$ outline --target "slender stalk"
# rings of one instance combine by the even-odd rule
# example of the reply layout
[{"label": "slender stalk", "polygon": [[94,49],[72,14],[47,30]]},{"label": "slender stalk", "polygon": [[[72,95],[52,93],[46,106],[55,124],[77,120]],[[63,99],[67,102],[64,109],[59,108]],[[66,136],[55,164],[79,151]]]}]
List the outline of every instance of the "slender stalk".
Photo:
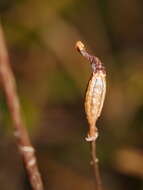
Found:
[{"label": "slender stalk", "polygon": [[3,86],[3,88],[5,92],[6,99],[11,116],[13,122],[13,126],[15,130],[14,134],[16,138],[17,142],[17,145],[22,156],[29,178],[29,180],[33,189],[34,190],[43,190],[43,184],[41,178],[40,173],[38,169],[37,162],[34,149],[30,141],[29,136],[25,127],[24,123],[22,119],[20,108],[20,104],[18,96],[16,91],[16,82],[9,63],[9,59],[7,50],[5,42],[2,27],[0,24],[0,79]]},{"label": "slender stalk", "polygon": [[98,190],[102,190],[102,185],[99,169],[98,164],[98,160],[96,156],[96,141],[91,141],[91,153],[92,163],[91,163],[93,166],[94,173],[95,179],[95,189]]},{"label": "slender stalk", "polygon": [[106,89],[106,81],[105,76],[106,78],[106,73],[105,68],[100,60],[96,56],[92,55],[87,52],[83,43],[79,41],[76,44],[76,48],[80,53],[83,57],[84,57],[90,62],[92,69],[92,74],[90,79],[88,85],[86,92],[85,101],[85,110],[87,118],[89,125],[89,130],[88,135],[85,140],[91,143],[91,151],[92,163],[94,171],[95,179],[95,184],[96,190],[102,190],[101,181],[98,166],[98,161],[96,157],[96,140],[98,136],[98,131],[96,125],[96,123],[101,113],[105,97]]}]

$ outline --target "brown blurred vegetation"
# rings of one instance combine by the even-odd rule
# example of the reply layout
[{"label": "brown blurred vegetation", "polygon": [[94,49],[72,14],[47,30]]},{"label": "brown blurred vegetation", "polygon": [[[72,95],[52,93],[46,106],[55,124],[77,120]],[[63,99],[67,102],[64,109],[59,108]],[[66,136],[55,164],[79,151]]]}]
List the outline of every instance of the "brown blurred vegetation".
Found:
[{"label": "brown blurred vegetation", "polygon": [[[106,190],[143,190],[143,184],[143,85],[143,2],[138,0],[72,0],[51,0],[47,1],[29,0],[0,0],[0,5],[1,21],[3,25],[6,38],[12,67],[17,80],[18,90],[23,110],[23,116],[36,149],[40,168],[45,185],[45,189],[54,190],[56,189],[61,190],[79,189],[88,190],[93,188],[92,174],[89,164],[90,158],[88,145],[84,140],[87,130],[87,123],[84,112],[84,94],[90,73],[90,66],[83,58],[78,55],[74,48],[76,40],[81,40],[86,44],[90,51],[101,58],[107,69],[107,93],[103,112],[101,117],[98,122],[98,126],[100,131],[100,136],[98,140],[98,153],[104,186]],[[11,122],[3,93],[1,88],[0,99],[0,134],[1,138],[0,149],[0,189],[5,190],[26,190],[30,189],[21,164],[22,164],[12,135],[11,126]]]}]

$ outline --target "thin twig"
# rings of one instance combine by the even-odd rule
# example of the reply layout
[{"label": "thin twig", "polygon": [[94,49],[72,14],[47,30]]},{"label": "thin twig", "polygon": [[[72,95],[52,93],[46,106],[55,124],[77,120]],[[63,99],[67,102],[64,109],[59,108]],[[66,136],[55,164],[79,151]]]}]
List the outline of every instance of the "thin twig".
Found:
[{"label": "thin twig", "polygon": [[17,141],[17,145],[22,156],[24,161],[25,167],[26,167],[30,182],[33,189],[34,190],[43,190],[43,184],[41,178],[40,173],[38,169],[37,162],[35,155],[35,152],[33,147],[31,144],[28,134],[21,116],[20,105],[19,99],[16,90],[16,86],[15,79],[10,66],[8,54],[5,42],[2,27],[0,24],[0,79],[4,89],[6,97],[7,102],[13,123],[13,126],[15,130],[14,134],[16,138]]},{"label": "thin twig", "polygon": [[96,190],[102,190],[102,185],[99,169],[98,164],[98,160],[96,156],[96,141],[91,141],[91,156],[92,160],[91,164],[93,165],[94,174],[95,178],[95,184]]},{"label": "thin twig", "polygon": [[98,136],[98,131],[96,126],[96,122],[99,117],[101,113],[105,97],[106,89],[106,78],[105,80],[106,75],[105,68],[100,60],[95,56],[89,54],[86,50],[83,43],[79,41],[76,43],[76,47],[77,49],[83,57],[84,56],[91,64],[92,70],[92,74],[90,79],[88,85],[86,93],[85,102],[85,113],[86,111],[87,118],[89,125],[89,131],[86,140],[91,143],[91,149],[92,163],[94,170],[95,178],[96,190],[102,190],[101,181],[98,166],[96,155],[96,140]]}]

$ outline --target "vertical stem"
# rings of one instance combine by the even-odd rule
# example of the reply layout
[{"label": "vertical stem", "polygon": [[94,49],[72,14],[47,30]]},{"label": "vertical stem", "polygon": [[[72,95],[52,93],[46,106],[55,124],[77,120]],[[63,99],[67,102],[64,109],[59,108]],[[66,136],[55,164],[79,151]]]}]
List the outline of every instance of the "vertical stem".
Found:
[{"label": "vertical stem", "polygon": [[39,170],[38,169],[37,162],[34,149],[31,144],[30,140],[21,115],[20,104],[18,96],[16,90],[16,86],[15,79],[13,74],[9,63],[9,59],[7,50],[1,24],[0,27],[0,79],[4,89],[5,93],[6,99],[11,116],[13,122],[13,126],[15,130],[14,134],[16,138],[17,142],[17,145],[24,161],[25,167],[26,167],[29,178],[29,180],[33,189],[34,190],[43,190],[43,186]]},{"label": "vertical stem", "polygon": [[95,180],[95,184],[96,190],[102,190],[102,185],[99,171],[98,164],[98,160],[96,156],[96,141],[91,141],[91,155],[93,168],[94,172]]}]

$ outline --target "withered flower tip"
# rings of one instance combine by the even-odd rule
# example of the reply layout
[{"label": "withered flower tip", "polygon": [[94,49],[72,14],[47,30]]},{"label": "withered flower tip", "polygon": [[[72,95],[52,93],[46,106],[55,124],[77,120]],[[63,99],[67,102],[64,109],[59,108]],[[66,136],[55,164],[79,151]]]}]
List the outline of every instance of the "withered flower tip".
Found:
[{"label": "withered flower tip", "polygon": [[85,46],[84,45],[81,41],[77,41],[76,44],[76,46],[75,46],[78,51],[81,52],[83,50],[85,50]]}]

